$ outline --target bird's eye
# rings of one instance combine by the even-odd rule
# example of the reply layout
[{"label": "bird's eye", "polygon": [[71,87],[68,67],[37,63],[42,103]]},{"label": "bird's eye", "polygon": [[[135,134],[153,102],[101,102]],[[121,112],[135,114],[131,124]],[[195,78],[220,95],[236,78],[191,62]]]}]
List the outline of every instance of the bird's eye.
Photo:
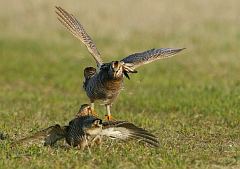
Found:
[{"label": "bird's eye", "polygon": [[112,67],[113,69],[117,68],[119,63],[117,62],[119,61],[113,61],[112,63]]}]

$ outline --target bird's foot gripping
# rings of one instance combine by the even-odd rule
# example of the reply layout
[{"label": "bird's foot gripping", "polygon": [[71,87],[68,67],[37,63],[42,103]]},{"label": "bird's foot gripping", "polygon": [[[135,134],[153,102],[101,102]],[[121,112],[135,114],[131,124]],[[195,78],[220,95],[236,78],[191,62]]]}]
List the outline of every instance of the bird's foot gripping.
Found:
[{"label": "bird's foot gripping", "polygon": [[106,114],[105,117],[106,120],[109,121],[113,121],[114,120],[111,114],[110,115]]}]

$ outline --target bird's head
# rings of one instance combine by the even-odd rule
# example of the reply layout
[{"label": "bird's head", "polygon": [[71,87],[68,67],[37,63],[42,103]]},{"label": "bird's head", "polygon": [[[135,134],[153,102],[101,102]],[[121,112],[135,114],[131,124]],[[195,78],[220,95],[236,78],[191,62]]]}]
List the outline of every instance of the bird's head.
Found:
[{"label": "bird's head", "polygon": [[84,104],[82,105],[81,105],[79,110],[77,114],[75,115],[78,117],[92,115],[92,113],[93,113],[91,108],[89,104]]},{"label": "bird's head", "polygon": [[125,64],[121,61],[115,61],[111,62],[111,63],[109,71],[111,72],[109,72],[114,78],[118,78],[123,76],[123,64]]},{"label": "bird's head", "polygon": [[84,121],[84,123],[83,128],[84,132],[88,134],[89,135],[96,135],[100,134],[100,133],[102,130],[102,120],[97,118],[90,118]]}]

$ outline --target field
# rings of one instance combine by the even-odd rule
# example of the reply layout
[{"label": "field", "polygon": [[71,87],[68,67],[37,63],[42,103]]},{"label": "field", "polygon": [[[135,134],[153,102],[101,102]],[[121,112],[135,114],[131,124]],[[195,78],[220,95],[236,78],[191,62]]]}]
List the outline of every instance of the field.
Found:
[{"label": "field", "polygon": [[[236,0],[207,0],[197,1],[193,0],[171,1],[145,0],[131,1],[123,0],[119,1],[93,0],[87,2],[82,0],[72,0],[68,2],[59,1],[23,0],[0,1],[0,131],[10,136],[5,140],[0,140],[0,168],[148,168],[240,168],[240,47],[240,2]],[[35,145],[10,148],[11,141],[19,139],[56,123],[65,124],[74,117],[80,105],[89,102],[82,88],[83,68],[87,66],[94,66],[94,62],[86,48],[68,32],[64,28],[57,20],[54,5],[59,5],[77,16],[95,42],[105,61],[116,60],[133,53],[143,51],[151,48],[168,47],[186,47],[187,49],[175,57],[140,67],[137,74],[131,75],[131,80],[125,80],[125,87],[112,108],[113,118],[130,121],[137,125],[147,129],[158,136],[160,144],[160,148],[152,148],[131,141],[127,142],[106,140],[101,147],[94,147],[90,152],[67,148],[60,143],[52,148]],[[98,104],[96,108],[102,118],[105,113],[105,107]]]}]

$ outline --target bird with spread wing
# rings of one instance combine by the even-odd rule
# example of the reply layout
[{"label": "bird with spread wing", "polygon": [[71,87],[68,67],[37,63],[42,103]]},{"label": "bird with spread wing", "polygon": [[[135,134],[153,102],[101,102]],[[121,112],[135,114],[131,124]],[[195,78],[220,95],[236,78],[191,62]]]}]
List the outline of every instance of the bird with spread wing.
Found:
[{"label": "bird with spread wing", "polygon": [[171,48],[167,48],[151,49],[143,52],[137,53],[130,55],[119,61],[114,61],[106,63],[103,62],[100,53],[97,48],[95,44],[91,38],[84,29],[80,22],[73,15],[68,13],[67,11],[60,7],[56,7],[56,12],[58,16],[58,20],[78,39],[85,45],[95,60],[97,65],[97,69],[93,67],[88,67],[84,69],[84,78],[83,87],[86,93],[90,100],[91,104],[91,108],[94,109],[94,102],[101,99],[106,107],[107,115],[106,115],[108,119],[111,119],[111,113],[110,108],[112,104],[119,94],[123,86],[123,82],[124,76],[129,79],[129,73],[138,73],[135,69],[142,65],[158,60],[171,57],[186,48],[176,48],[178,49]]},{"label": "bird with spread wing", "polygon": [[134,139],[138,141],[148,143],[149,145],[157,147],[159,144],[157,137],[145,130],[129,122],[125,121],[108,121],[104,122],[96,116],[95,112],[93,112],[90,106],[84,103],[81,107],[75,118],[69,122],[68,126],[61,126],[58,124],[49,127],[36,133],[32,136],[21,139],[13,143],[13,145],[26,144],[34,142],[37,140],[43,140],[45,145],[54,145],[58,140],[65,139],[67,143],[71,146],[76,147],[76,146],[83,150],[86,147],[90,147],[95,144],[100,144],[102,141],[102,137],[105,136],[109,138],[116,139],[124,140],[129,139]]}]

